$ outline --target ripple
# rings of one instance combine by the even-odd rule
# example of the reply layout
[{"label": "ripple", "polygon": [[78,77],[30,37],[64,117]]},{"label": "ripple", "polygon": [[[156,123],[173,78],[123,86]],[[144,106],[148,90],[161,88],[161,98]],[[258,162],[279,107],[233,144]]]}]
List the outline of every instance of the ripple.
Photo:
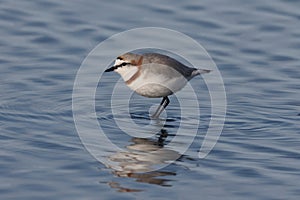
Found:
[{"label": "ripple", "polygon": [[49,44],[53,45],[58,43],[59,42],[56,38],[49,36],[39,36],[37,37],[31,41],[35,43]]},{"label": "ripple", "polygon": [[[200,196],[204,199],[220,199],[226,197],[230,199],[275,199],[283,196],[287,199],[297,199],[299,195],[299,129],[300,104],[299,99],[299,46],[300,30],[298,24],[300,18],[298,1],[292,0],[285,1],[279,0],[269,3],[252,1],[246,4],[242,1],[216,2],[207,1],[155,2],[130,1],[124,4],[91,0],[88,4],[82,1],[73,2],[53,0],[38,1],[1,1],[0,20],[1,33],[0,76],[0,128],[0,151],[1,178],[0,189],[2,199],[40,199],[46,196],[50,199],[59,199],[67,197],[75,199],[124,198],[151,199],[155,198],[184,199],[196,199]],[[126,121],[128,117],[123,109],[125,105],[119,105],[115,108],[120,112],[116,115],[112,114],[110,108],[111,104],[110,99],[115,81],[119,78],[116,74],[107,75],[99,84],[101,88],[96,95],[96,111],[98,122],[109,139],[122,149],[127,149],[130,153],[108,151],[123,170],[115,170],[95,160],[84,148],[77,133],[72,116],[72,89],[77,70],[84,58],[93,47],[113,34],[135,27],[158,26],[174,29],[191,36],[205,47],[216,63],[224,80],[227,95],[228,109],[225,126],[219,139],[212,152],[204,159],[199,159],[198,154],[210,122],[211,108],[208,91],[204,81],[194,80],[191,85],[199,90],[200,117],[193,114],[193,108],[189,108],[189,115],[182,117],[175,97],[167,109],[164,126],[150,134],[147,138],[129,136],[117,126],[115,119]],[[128,131],[141,135],[145,133],[144,127],[152,123],[147,112],[152,105],[159,104],[160,100],[139,98],[134,95],[130,102],[130,116],[137,128],[130,124],[126,124]],[[142,174],[139,170],[159,165],[170,160],[182,146],[186,145],[193,140],[189,149],[173,163],[160,170]],[[200,123],[195,138],[187,132],[193,129],[199,117]],[[179,140],[172,149],[165,148],[177,136]],[[121,99],[130,91],[124,88],[116,99]],[[149,156],[149,150],[163,150],[161,154]],[[194,52],[190,52],[196,59],[202,59]],[[180,126],[186,129],[186,132],[178,132]],[[189,103],[188,93],[184,102]],[[116,47],[107,50],[114,52]]]},{"label": "ripple", "polygon": [[274,55],[269,58],[274,61],[286,62],[291,61],[295,61],[296,59],[286,55]]}]

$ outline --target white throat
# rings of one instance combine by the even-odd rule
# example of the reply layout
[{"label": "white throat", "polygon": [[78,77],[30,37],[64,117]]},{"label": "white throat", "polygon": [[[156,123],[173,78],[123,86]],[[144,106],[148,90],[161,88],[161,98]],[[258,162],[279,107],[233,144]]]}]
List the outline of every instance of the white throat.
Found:
[{"label": "white throat", "polygon": [[122,77],[125,82],[129,80],[136,72],[137,74],[138,68],[139,67],[133,66],[125,66],[123,67],[119,67],[118,69],[114,70],[119,73]]}]

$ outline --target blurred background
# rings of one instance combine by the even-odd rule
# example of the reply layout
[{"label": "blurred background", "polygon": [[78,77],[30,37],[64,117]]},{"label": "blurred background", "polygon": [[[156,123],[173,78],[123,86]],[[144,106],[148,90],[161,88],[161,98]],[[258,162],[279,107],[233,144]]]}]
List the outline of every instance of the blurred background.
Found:
[{"label": "blurred background", "polygon": [[[62,1],[54,0],[26,1],[16,0],[8,1],[0,0],[0,152],[0,199],[168,199],[299,199],[300,159],[300,73],[299,69],[300,45],[300,3],[295,0],[254,1],[248,2],[237,0],[188,1],[176,2],[170,0],[142,2],[137,0],[125,1],[108,1],[84,0]],[[188,35],[204,46],[220,70],[224,81],[227,97],[228,109],[223,132],[213,151],[204,159],[198,159],[197,154],[210,118],[209,96],[206,92],[199,96],[201,111],[199,132],[189,150],[175,162],[160,170],[149,173],[133,173],[154,164],[161,163],[178,157],[177,152],[162,148],[178,128],[178,103],[174,97],[168,107],[169,116],[163,129],[152,138],[146,139],[130,137],[116,128],[109,108],[105,106],[111,93],[112,85],[120,77],[116,74],[111,74],[104,78],[101,92],[97,93],[96,110],[101,127],[108,132],[110,139],[123,148],[142,152],[153,149],[161,149],[161,156],[154,155],[142,168],[134,169],[144,158],[140,153],[127,155],[117,151],[110,159],[119,163],[123,170],[115,171],[95,160],[84,148],[75,129],[72,113],[72,90],[76,73],[85,57],[99,43],[114,34],[134,28],[147,26],[162,27],[176,30]],[[147,124],[147,107],[161,100],[148,100],[135,95],[131,98],[134,105],[131,111],[137,124]],[[191,82],[197,89],[206,91],[205,82],[199,77]]]}]

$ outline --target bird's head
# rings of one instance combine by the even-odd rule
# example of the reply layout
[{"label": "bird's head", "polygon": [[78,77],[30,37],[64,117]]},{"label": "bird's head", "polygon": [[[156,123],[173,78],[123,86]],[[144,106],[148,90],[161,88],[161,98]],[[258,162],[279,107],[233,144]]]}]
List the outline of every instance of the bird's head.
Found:
[{"label": "bird's head", "polygon": [[117,57],[113,66],[105,70],[105,72],[109,72],[114,71],[118,73],[122,76],[125,81],[137,72],[139,67],[140,66],[142,65],[143,57],[143,56],[136,54],[131,53],[127,53]]}]

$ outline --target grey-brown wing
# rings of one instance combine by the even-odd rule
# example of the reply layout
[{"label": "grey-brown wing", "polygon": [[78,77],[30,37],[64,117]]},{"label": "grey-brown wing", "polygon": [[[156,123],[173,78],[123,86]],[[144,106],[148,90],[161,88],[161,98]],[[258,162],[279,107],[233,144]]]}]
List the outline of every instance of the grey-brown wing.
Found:
[{"label": "grey-brown wing", "polygon": [[192,76],[192,72],[197,69],[193,68],[191,68],[186,66],[178,61],[168,56],[156,53],[147,53],[143,55],[144,59],[145,60],[143,60],[145,64],[150,63],[156,63],[169,66],[175,69],[176,70],[186,78],[190,78]]}]

